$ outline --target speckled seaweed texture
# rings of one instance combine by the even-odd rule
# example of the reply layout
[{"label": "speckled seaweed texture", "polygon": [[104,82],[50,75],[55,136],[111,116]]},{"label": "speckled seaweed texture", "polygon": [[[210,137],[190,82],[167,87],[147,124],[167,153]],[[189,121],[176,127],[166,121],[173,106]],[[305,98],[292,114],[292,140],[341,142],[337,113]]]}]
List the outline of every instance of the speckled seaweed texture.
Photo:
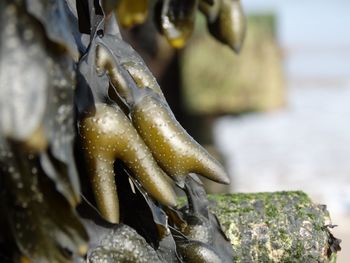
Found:
[{"label": "speckled seaweed texture", "polygon": [[211,209],[218,217],[224,231],[230,240],[234,250],[234,257],[233,262],[242,262],[246,263],[253,262],[265,263],[270,262],[310,263],[327,262],[336,262],[336,254],[332,252],[332,242],[334,239],[327,226],[331,224],[329,214],[324,205],[317,205],[312,202],[304,192],[275,192],[273,193],[259,193],[237,194],[215,195],[210,196],[211,204]]},{"label": "speckled seaweed texture", "polygon": [[105,263],[122,262],[145,263],[151,262],[154,263],[161,263],[160,259],[158,258],[157,254],[151,247],[142,237],[138,235],[136,231],[129,227],[125,225],[120,224],[111,231],[101,237],[99,241],[95,242],[95,247],[91,249],[88,253],[88,263]]}]

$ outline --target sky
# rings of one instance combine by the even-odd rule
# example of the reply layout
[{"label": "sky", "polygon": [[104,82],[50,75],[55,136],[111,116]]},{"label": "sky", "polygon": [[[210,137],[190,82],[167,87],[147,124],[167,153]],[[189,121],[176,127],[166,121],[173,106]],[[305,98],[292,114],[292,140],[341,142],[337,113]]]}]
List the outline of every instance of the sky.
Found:
[{"label": "sky", "polygon": [[286,61],[285,65],[288,77],[297,78],[345,78],[350,75],[350,5],[350,1],[342,0],[334,0],[330,1],[320,0],[309,0],[305,1],[299,0],[241,0],[247,14],[252,14],[268,12],[276,14],[277,20],[277,36],[285,55]]},{"label": "sky", "polygon": [[350,1],[344,0],[308,0],[304,1],[300,0],[241,0],[247,13],[268,12],[275,12],[279,20],[279,36],[282,43],[317,45],[336,46],[350,45],[350,32],[349,28],[350,20],[349,12],[350,8]]}]

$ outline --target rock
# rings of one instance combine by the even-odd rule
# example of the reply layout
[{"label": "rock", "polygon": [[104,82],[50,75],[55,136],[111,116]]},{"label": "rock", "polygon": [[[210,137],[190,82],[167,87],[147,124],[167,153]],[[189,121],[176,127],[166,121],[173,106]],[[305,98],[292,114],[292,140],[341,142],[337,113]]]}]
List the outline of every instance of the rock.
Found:
[{"label": "rock", "polygon": [[234,258],[233,262],[237,263],[242,262],[246,263],[253,262],[304,262],[308,263],[315,262],[336,262],[336,252],[341,249],[339,245],[340,240],[335,238],[330,231],[332,227],[329,214],[325,205],[318,205],[313,203],[304,192],[274,192],[272,193],[259,193],[212,195],[209,198],[211,202],[210,210],[216,214],[226,235],[230,239],[234,252]]}]

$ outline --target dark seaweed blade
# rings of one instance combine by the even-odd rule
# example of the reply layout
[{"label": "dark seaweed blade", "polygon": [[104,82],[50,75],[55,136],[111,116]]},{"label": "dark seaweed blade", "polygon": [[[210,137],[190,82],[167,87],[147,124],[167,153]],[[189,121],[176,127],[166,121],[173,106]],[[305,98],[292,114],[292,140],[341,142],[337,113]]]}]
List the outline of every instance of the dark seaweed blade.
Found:
[{"label": "dark seaweed blade", "polygon": [[17,141],[26,141],[38,128],[43,128],[43,141],[47,141],[54,160],[61,163],[59,170],[46,171],[57,184],[57,189],[73,204],[79,201],[79,184],[72,153],[72,143],[74,135],[73,128],[73,91],[75,82],[73,66],[74,62],[67,54],[58,51],[54,48],[53,43],[46,39],[45,34],[38,22],[24,11],[23,7],[5,2],[1,2],[0,12],[3,12],[1,24],[0,69],[1,84],[0,89],[0,133],[3,138],[9,137]]},{"label": "dark seaweed blade", "polygon": [[79,54],[77,45],[71,29],[72,24],[71,24],[67,14],[66,4],[64,0],[26,0],[26,5],[27,11],[37,19],[38,19],[45,29],[46,35],[51,41],[56,43],[62,46],[67,49],[73,58],[77,61],[79,57]]},{"label": "dark seaweed blade", "polygon": [[96,71],[95,60],[95,45],[93,41],[90,46],[88,53],[81,59],[78,66],[77,87],[75,101],[79,117],[94,108],[95,103],[100,102],[104,102],[108,99],[108,95],[109,81],[107,75],[103,75],[99,76]]},{"label": "dark seaweed blade", "polygon": [[[118,177],[118,187],[122,186],[125,190],[119,190],[122,206],[128,206],[123,209],[124,214],[123,217],[124,223],[129,225],[135,229],[140,234],[153,246],[162,262],[173,263],[177,263],[182,262],[178,256],[176,250],[176,245],[168,227],[167,216],[161,207],[157,204],[153,200],[142,187],[140,183],[126,170],[124,176],[119,174]],[[130,188],[130,182],[128,182],[127,178],[131,179],[133,184],[136,188],[134,194]],[[122,169],[121,164],[119,164],[119,171]],[[125,189],[129,187],[129,191]]]},{"label": "dark seaweed blade", "polygon": [[70,29],[72,33],[79,51],[81,55],[85,54],[90,41],[90,38],[85,34],[90,34],[90,27],[89,14],[85,9],[81,10],[84,5],[85,1],[79,1],[76,4],[76,0],[65,0],[65,11],[70,25]]},{"label": "dark seaweed blade", "polygon": [[[133,228],[141,235],[155,248],[158,255],[162,260],[162,262],[175,263],[182,262],[178,256],[176,250],[176,245],[168,226],[168,217],[161,207],[154,201],[142,187],[142,186],[128,171],[121,163],[118,163],[116,168],[119,172],[117,179],[119,197],[120,197],[122,212],[123,212],[122,217],[123,222]],[[135,192],[132,191],[131,184],[135,187]],[[130,178],[132,182],[128,182]]]},{"label": "dark seaweed blade", "polygon": [[[181,263],[183,262],[181,258],[178,254],[175,241],[169,226],[168,225],[168,216],[163,209],[169,209],[168,211],[173,210],[169,208],[162,208],[154,202],[147,193],[142,187],[140,183],[135,179],[125,170],[131,180],[136,187],[138,191],[134,194],[134,198],[138,198],[138,206],[146,201],[146,203],[148,206],[147,210],[151,211],[152,218],[147,218],[147,216],[134,205],[129,212],[134,220],[138,221],[139,223],[138,227],[135,228],[135,224],[131,224],[132,227],[136,229],[139,233],[143,233],[143,236],[150,241],[155,248],[158,255],[162,260],[162,262],[173,263]],[[155,230],[150,231],[149,226],[150,223],[156,225],[158,234],[154,235],[152,240],[151,232]],[[140,200],[141,195],[144,200]],[[129,224],[131,222],[125,222]]]},{"label": "dark seaweed blade", "polygon": [[38,129],[44,115],[48,95],[49,75],[48,59],[45,44],[45,39],[42,30],[36,21],[29,16],[19,7],[14,4],[9,4],[13,1],[0,1],[0,103],[0,133],[1,137],[10,137],[17,140],[25,140]]},{"label": "dark seaweed blade", "polygon": [[[106,72],[97,72],[98,67],[96,64],[96,51],[98,46],[102,45],[110,49],[110,45],[116,50],[121,50],[123,47],[123,41],[120,40],[119,31],[114,29],[116,25],[109,21],[111,33],[114,35],[103,35],[104,26],[105,20],[98,20],[99,15],[96,15],[97,18],[91,20],[101,21],[95,27],[95,33],[91,36],[92,39],[86,54],[81,58],[78,65],[77,86],[75,101],[79,116],[94,108],[95,103],[101,102],[105,103],[106,102],[111,103],[111,101],[108,94],[110,85],[109,84],[109,79]],[[105,39],[110,37],[112,36],[113,40],[118,40],[120,41],[109,42],[107,46],[105,43]],[[135,85],[131,78],[127,73],[125,69],[123,74],[130,79],[129,84],[131,85]],[[114,19],[113,15],[110,19]]]},{"label": "dark seaweed blade", "polygon": [[156,251],[160,258],[162,258],[164,262],[171,263],[182,263],[184,262],[178,254],[177,250],[176,249],[176,244],[174,238],[172,234],[169,234],[160,240],[158,249]]},{"label": "dark seaweed blade", "polygon": [[187,196],[188,202],[188,213],[191,214],[198,214],[203,216],[206,218],[210,217],[209,216],[209,212],[208,208],[209,202],[207,198],[207,195],[203,186],[203,184],[198,177],[194,174],[190,174],[186,179],[185,184],[185,191]]},{"label": "dark seaweed blade", "polygon": [[[75,207],[80,200],[79,194],[80,190],[79,178],[77,177],[77,173],[73,162],[69,163],[68,165],[57,159],[53,156],[50,150],[40,154],[40,165],[43,170],[48,177],[55,183],[55,187],[57,191],[58,191],[68,200],[72,207]],[[68,150],[67,158],[71,158],[71,160],[75,160],[73,156]]]},{"label": "dark seaweed blade", "polygon": [[[113,64],[114,68],[126,86],[124,89],[128,89],[127,93],[141,93],[147,89],[140,90],[136,85],[135,81],[128,72],[128,68],[138,70],[141,76],[145,76],[155,90],[158,95],[163,96],[158,84],[141,57],[137,53],[129,44],[122,40],[117,22],[113,14],[104,18],[98,13],[90,11],[90,23],[94,25],[91,30],[91,41],[87,52],[82,58],[79,63],[78,68],[79,69],[77,98],[76,102],[79,114],[83,112],[95,102],[102,102],[111,101],[108,96],[109,86],[105,84],[111,80],[107,77],[107,73],[98,63],[98,49],[101,45],[106,50]],[[119,90],[115,90],[124,101],[123,102],[130,105],[134,102],[128,100]],[[118,88],[112,85],[110,87]]]},{"label": "dark seaweed blade", "polygon": [[[132,176],[121,162],[117,162],[115,170],[118,175],[116,179],[118,187],[118,193],[120,200],[122,222],[134,228],[154,247],[158,247],[160,238],[161,239],[168,233],[167,216],[161,208],[155,202],[142,187],[140,183]],[[131,183],[135,187],[134,192],[131,187]],[[129,181],[129,177],[130,179],[132,182]]]},{"label": "dark seaweed blade", "polygon": [[133,50],[132,47],[121,39],[116,32],[110,34],[106,34],[102,36],[99,36],[94,39],[96,46],[95,57],[96,55],[96,67],[98,68],[100,77],[101,75],[108,76],[111,86],[122,101],[124,105],[126,105],[130,108],[134,106],[138,101],[147,95],[158,96],[165,100],[162,92],[156,80],[136,51]]},{"label": "dark seaweed blade", "polygon": [[[123,68],[127,68],[123,65],[131,65],[142,71],[143,75],[146,75],[152,79],[149,80],[153,83],[157,83],[155,78],[151,72],[146,65],[146,64],[139,54],[126,42],[121,39],[117,34],[106,34],[101,41],[103,45],[107,48],[117,65],[123,66]],[[161,89],[159,88],[157,92]]]},{"label": "dark seaweed blade", "polygon": [[5,192],[4,198],[5,210],[12,233],[21,252],[26,255],[34,262],[70,262],[70,254],[82,254],[86,253],[88,236],[84,228],[74,210],[62,195],[57,192],[53,183],[48,179],[40,168],[38,156],[27,152],[20,148],[17,143],[9,143],[9,148],[3,145],[2,152],[8,153],[1,161],[1,172],[3,177]]},{"label": "dark seaweed blade", "polygon": [[[169,262],[167,261],[161,261],[156,252],[145,240],[140,234],[129,226],[122,224],[115,225],[108,222],[103,219],[95,208],[83,198],[83,202],[79,205],[78,210],[80,215],[83,219],[84,226],[87,230],[90,237],[89,246],[89,250],[87,254],[88,262],[99,262],[103,263],[108,262],[154,262]],[[76,261],[77,262],[86,262],[84,261]]]},{"label": "dark seaweed blade", "polygon": [[[96,66],[96,49],[97,43],[99,36],[95,34],[90,44],[86,54],[81,58],[78,65],[77,80],[77,87],[75,97],[75,104],[77,108],[78,114],[78,118],[85,114],[87,112],[94,108],[95,103],[100,102],[106,102],[108,98],[109,80],[106,74],[98,74]],[[99,28],[103,28],[103,20],[98,27]]]},{"label": "dark seaweed blade", "polygon": [[[199,250],[202,248],[210,254],[214,259],[217,254],[222,261],[223,262],[232,262],[233,254],[231,243],[222,230],[217,217],[208,210],[209,202],[202,184],[199,180],[196,175],[192,174],[186,178],[185,187],[188,200],[188,206],[186,211],[184,217],[188,224],[183,233],[187,234],[192,241],[205,241],[204,245],[200,243],[196,242],[183,246],[183,251],[188,257],[189,249]],[[206,233],[203,237],[203,232],[208,232]]]},{"label": "dark seaweed blade", "polygon": [[55,181],[57,189],[73,204],[78,202],[80,198],[80,186],[73,155],[73,142],[75,134],[74,128],[73,111],[75,79],[73,64],[73,60],[65,54],[49,54],[54,61],[51,65],[49,84],[48,92],[49,93],[46,112],[43,122],[47,135],[50,147],[48,151],[42,156],[41,161],[47,175]]},{"label": "dark seaweed blade", "polygon": [[5,208],[6,207],[4,203],[4,184],[3,175],[1,171],[0,172],[0,225],[0,262],[5,263],[12,263],[12,251],[14,250],[15,244],[14,246],[14,241],[11,235],[11,233],[9,225],[7,218],[7,214]]}]

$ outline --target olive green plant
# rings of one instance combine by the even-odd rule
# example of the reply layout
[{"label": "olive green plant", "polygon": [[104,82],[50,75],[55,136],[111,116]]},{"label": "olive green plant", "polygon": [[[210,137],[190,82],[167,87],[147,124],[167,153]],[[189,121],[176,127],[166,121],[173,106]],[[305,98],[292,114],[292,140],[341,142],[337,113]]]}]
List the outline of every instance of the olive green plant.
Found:
[{"label": "olive green plant", "polygon": [[[5,0],[0,2],[0,207],[0,261],[13,262],[231,262],[233,257],[230,243],[221,229],[218,220],[209,210],[205,192],[197,175],[204,176],[219,183],[229,184],[229,178],[222,166],[182,128],[172,113],[157,82],[141,58],[121,36],[119,25],[129,28],[141,23],[151,14],[160,31],[174,48],[182,48],[193,31],[195,14],[199,9],[207,18],[209,31],[218,40],[239,52],[244,38],[245,20],[239,0],[160,0],[155,2],[144,0],[88,0],[84,1],[66,0]],[[188,205],[178,208],[175,186],[187,194]]]}]

